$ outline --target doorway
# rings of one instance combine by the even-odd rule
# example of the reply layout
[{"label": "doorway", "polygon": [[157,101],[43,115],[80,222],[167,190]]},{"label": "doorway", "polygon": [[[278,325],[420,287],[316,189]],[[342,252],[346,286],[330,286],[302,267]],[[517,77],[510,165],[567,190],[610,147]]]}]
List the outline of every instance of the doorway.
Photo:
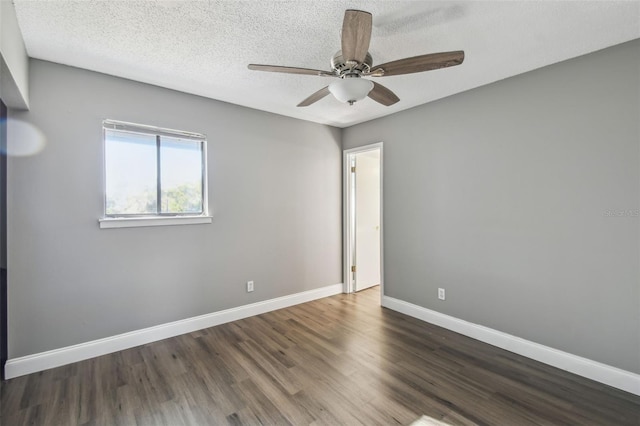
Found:
[{"label": "doorway", "polygon": [[383,268],[382,255],[383,251],[382,212],[382,180],[383,149],[381,143],[377,143],[344,151],[344,169],[343,173],[344,191],[344,279],[346,293],[353,293],[380,284],[381,295],[383,286]]}]

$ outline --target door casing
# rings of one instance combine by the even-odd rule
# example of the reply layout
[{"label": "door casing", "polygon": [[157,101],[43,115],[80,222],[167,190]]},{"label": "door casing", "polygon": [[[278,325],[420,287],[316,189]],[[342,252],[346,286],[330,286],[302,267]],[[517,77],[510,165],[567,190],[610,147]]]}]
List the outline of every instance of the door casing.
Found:
[{"label": "door casing", "polygon": [[8,330],[7,321],[8,317],[7,312],[7,282],[8,278],[7,271],[7,157],[6,153],[7,149],[7,121],[8,109],[0,98],[0,380],[4,380],[5,376],[4,372],[8,354]]},{"label": "door casing", "polygon": [[380,153],[380,263],[380,288],[381,296],[384,295],[384,223],[383,210],[384,212],[383,183],[384,154],[383,147],[383,142],[380,142],[349,149],[343,151],[343,271],[344,293],[353,293],[355,289],[352,270],[352,252],[354,248],[354,242],[352,238],[354,231],[351,219],[351,215],[354,208],[352,183],[353,176],[351,172],[351,157],[357,154],[379,149]]}]

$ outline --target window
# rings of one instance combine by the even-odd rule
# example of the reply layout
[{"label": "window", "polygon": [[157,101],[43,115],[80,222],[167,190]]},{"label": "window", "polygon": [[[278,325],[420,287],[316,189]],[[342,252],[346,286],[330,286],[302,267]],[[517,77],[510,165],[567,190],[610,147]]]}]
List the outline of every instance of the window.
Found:
[{"label": "window", "polygon": [[[105,196],[104,218],[100,220],[101,227],[120,227],[212,222],[207,215],[206,176],[206,139],[204,135],[107,120],[103,122],[104,146]],[[195,219],[189,222],[181,219]],[[154,221],[147,219],[160,219]]]}]

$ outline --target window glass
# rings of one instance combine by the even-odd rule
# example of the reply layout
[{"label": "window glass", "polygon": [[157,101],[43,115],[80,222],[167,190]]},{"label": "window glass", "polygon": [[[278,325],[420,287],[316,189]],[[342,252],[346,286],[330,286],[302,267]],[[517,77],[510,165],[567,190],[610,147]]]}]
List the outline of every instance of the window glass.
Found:
[{"label": "window glass", "polygon": [[156,136],[114,130],[107,130],[105,136],[106,206],[106,215],[125,214],[129,215],[142,214],[155,214],[157,210],[156,200],[157,182],[157,159]]},{"label": "window glass", "polygon": [[105,217],[136,216],[162,216],[201,215],[206,214],[205,195],[206,170],[205,165],[205,140],[194,134],[185,136],[180,132],[106,120],[104,124],[105,170]]},{"label": "window glass", "polygon": [[160,163],[162,192],[161,197],[161,213],[202,213],[202,147],[200,142],[183,140],[167,137],[161,137],[160,150],[161,165]]}]

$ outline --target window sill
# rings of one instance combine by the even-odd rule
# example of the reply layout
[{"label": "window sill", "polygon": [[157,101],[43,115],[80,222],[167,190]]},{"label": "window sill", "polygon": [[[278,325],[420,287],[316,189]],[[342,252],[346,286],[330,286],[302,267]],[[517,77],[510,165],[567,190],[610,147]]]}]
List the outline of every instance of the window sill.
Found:
[{"label": "window sill", "polygon": [[190,225],[197,224],[207,224],[212,223],[212,216],[173,216],[171,217],[147,217],[125,218],[104,218],[98,219],[99,225],[101,229],[118,228],[139,227],[158,226]]}]

